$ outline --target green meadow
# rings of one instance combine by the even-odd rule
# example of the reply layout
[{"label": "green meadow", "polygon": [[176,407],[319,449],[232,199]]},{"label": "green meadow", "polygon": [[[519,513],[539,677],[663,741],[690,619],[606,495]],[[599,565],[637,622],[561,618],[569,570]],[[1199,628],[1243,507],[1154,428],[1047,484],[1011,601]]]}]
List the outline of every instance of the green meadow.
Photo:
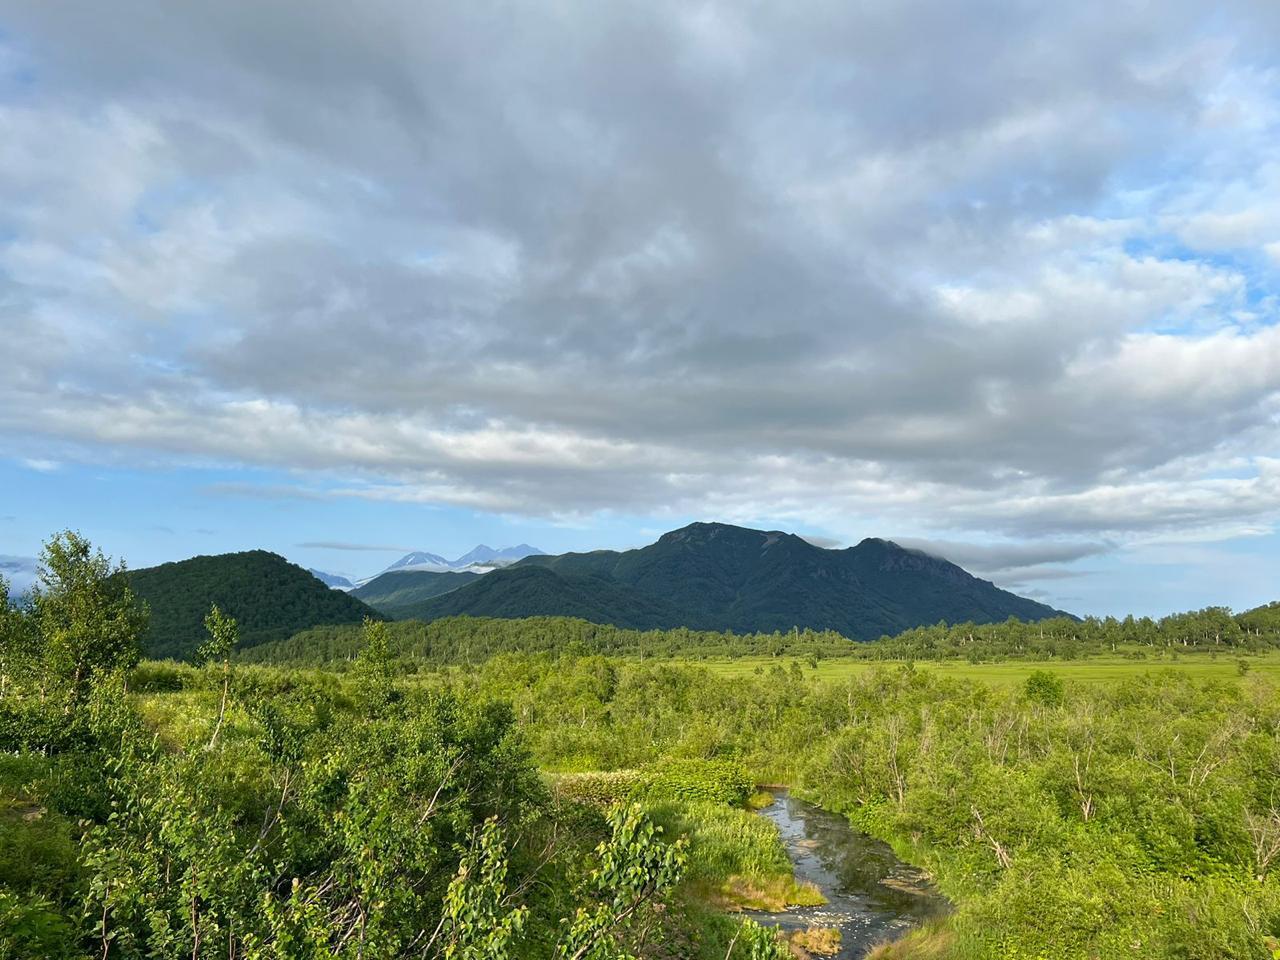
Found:
[{"label": "green meadow", "polygon": [[[1013,687],[1024,683],[1033,672],[1048,671],[1068,682],[1104,683],[1138,677],[1155,672],[1171,671],[1174,676],[1197,679],[1233,680],[1243,676],[1257,676],[1280,682],[1280,652],[1242,654],[1225,651],[1219,654],[1196,652],[1178,656],[1153,656],[1141,659],[1118,655],[1067,661],[1004,661],[974,664],[966,661],[914,661],[917,668],[955,679],[975,681],[1000,687]],[[794,662],[809,676],[817,680],[843,681],[864,676],[869,672],[888,663],[905,663],[909,661],[881,661],[862,659],[819,659],[815,665],[805,660],[756,656],[733,659],[698,659],[681,661],[706,668],[721,677],[745,677],[763,674],[780,663],[788,668]]]}]

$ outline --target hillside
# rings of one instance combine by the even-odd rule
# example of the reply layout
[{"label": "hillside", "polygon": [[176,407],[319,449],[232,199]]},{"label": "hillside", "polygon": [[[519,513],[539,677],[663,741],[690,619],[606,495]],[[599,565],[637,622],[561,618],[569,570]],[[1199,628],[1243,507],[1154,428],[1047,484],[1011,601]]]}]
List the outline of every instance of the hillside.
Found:
[{"label": "hillside", "polygon": [[658,597],[653,597],[607,577],[587,575],[565,576],[536,565],[518,565],[487,574],[471,585],[422,603],[415,608],[415,618],[431,621],[443,616],[462,615],[504,618],[547,616],[567,617],[637,629],[680,626],[681,612]]},{"label": "hillside", "polygon": [[258,550],[212,556],[202,556],[127,573],[131,587],[151,607],[151,625],[145,646],[148,657],[190,659],[205,636],[203,619],[213,603],[239,622],[241,648],[283,638],[314,625],[360,622],[364,617],[382,618],[379,613],[346,593],[329,588],[311,574],[274,553]]},{"label": "hillside", "polygon": [[479,578],[481,574],[469,571],[394,570],[380,575],[352,591],[351,595],[388,616],[398,619],[407,619],[417,616],[416,609],[423,602],[466,585]]},{"label": "hillside", "polygon": [[1007,619],[1038,620],[1061,614],[1047,606],[1000,589],[945,560],[880,539],[868,539],[843,551],[818,548],[796,535],[710,523],[696,523],[664,535],[654,544],[635,550],[529,557],[480,581],[420,604],[415,615],[423,619],[460,615],[501,617],[568,616],[640,629],[684,626],[692,629],[749,632],[785,631],[794,627],[836,631],[856,639],[869,639],[940,621],[989,623]]}]

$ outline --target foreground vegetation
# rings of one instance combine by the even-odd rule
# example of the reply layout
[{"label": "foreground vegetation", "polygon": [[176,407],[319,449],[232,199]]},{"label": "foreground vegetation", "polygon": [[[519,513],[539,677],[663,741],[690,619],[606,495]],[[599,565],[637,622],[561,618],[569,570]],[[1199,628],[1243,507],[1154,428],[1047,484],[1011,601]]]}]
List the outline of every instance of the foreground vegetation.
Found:
[{"label": "foreground vegetation", "polygon": [[[1271,681],[1253,671],[1211,681],[1135,663],[1131,678],[1108,683],[1065,682],[1049,670],[1032,671],[1021,684],[995,686],[909,665],[876,664],[844,681],[823,680],[798,662],[732,678],[699,665],[586,656],[505,654],[473,667],[403,675],[397,685],[407,691],[449,693],[459,702],[507,702],[523,741],[540,768],[557,774],[563,794],[604,802],[635,796],[638,783],[658,784],[664,771],[688,762],[706,770],[742,768],[748,782],[782,782],[896,846],[903,858],[927,868],[957,907],[944,923],[897,948],[890,956],[1002,957],[1268,957],[1280,944],[1280,890],[1272,873],[1280,853],[1280,696]],[[719,804],[717,817],[698,812],[703,799],[692,793],[657,815],[672,836],[685,833],[691,841],[685,885],[705,902],[721,902],[786,877],[769,842],[743,842],[732,820],[748,817],[734,802]],[[134,673],[145,714],[158,718],[214,708],[216,676],[196,668],[153,664]],[[243,687],[267,682],[346,684],[342,675],[241,667]],[[656,787],[650,797],[672,804],[673,790]],[[706,775],[713,783],[733,784],[733,777]]]},{"label": "foreground vegetation", "polygon": [[[233,656],[237,625],[210,611],[200,665],[137,661],[142,618],[125,584],[77,537],[51,543],[44,585],[28,608],[0,604],[0,957],[192,957],[779,958],[788,954],[774,936],[726,911],[811,901],[814,893],[796,885],[775,832],[748,809],[757,783],[783,783],[894,845],[902,857],[925,868],[955,905],[951,915],[878,952],[881,958],[1270,958],[1280,942],[1280,694],[1270,675],[1274,611],[1198,613],[1110,644],[1117,622],[1045,624],[1049,636],[1033,651],[1027,625],[916,630],[881,647],[932,651],[938,665],[819,655],[830,638],[747,638],[747,643],[787,642],[787,656],[762,649],[736,673],[723,661],[689,662],[733,635],[666,632],[663,643],[690,641],[682,657],[639,656],[632,633],[559,620],[450,622],[423,626],[370,623],[306,664],[251,664]],[[1085,683],[1085,646],[1125,675]],[[283,660],[300,638],[255,648]],[[1027,660],[1009,663],[1008,645],[1021,643]],[[816,950],[828,935],[812,930],[803,940]],[[979,670],[1011,674],[990,684]]]},{"label": "foreground vegetation", "polygon": [[816,802],[847,814],[855,824],[894,843],[905,858],[927,867],[958,907],[945,928],[949,957],[1270,957],[1280,931],[1280,891],[1272,872],[1280,852],[1280,698],[1271,682],[1250,676],[1207,682],[1159,670],[1110,685],[1069,684],[1043,670],[1012,690],[950,679],[910,666],[880,667],[843,683],[815,681],[802,670],[776,669],[761,677],[720,678],[699,667],[510,654],[454,680],[466,690],[509,698],[543,764],[561,768],[635,767],[662,757],[724,758],[746,765],[756,779],[791,782]]},{"label": "foreground vegetation", "polygon": [[311,957],[608,960],[632,956],[783,957],[784,949],[770,932],[711,910],[690,895],[687,877],[707,876],[709,843],[693,855],[686,840],[664,830],[661,820],[699,825],[732,819],[750,791],[750,779],[735,769],[702,764],[654,770],[609,806],[560,800],[543,778],[509,704],[436,685],[395,682],[381,623],[368,622],[362,654],[344,678],[232,667],[237,625],[214,608],[207,617],[202,669],[137,666],[138,640],[146,626],[126,581],[76,536],[50,542],[42,585],[27,608],[14,608],[0,591],[0,957],[243,958]]}]

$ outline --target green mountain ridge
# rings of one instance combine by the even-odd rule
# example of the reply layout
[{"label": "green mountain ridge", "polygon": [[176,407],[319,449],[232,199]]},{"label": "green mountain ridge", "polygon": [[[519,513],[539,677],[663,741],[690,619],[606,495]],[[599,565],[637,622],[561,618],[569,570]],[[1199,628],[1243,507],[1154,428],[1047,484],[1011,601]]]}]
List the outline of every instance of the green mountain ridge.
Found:
[{"label": "green mountain ridge", "polygon": [[426,620],[459,615],[486,617],[568,616],[635,629],[685,628],[742,632],[768,632],[798,628],[834,630],[854,639],[869,639],[940,621],[985,623],[1008,619],[1038,620],[1063,614],[1046,605],[1005,591],[943,559],[873,537],[845,550],[824,550],[793,534],[749,529],[718,523],[696,523],[666,534],[650,546],[628,551],[599,551],[528,557],[505,569],[487,574],[479,581],[416,605],[414,616]]},{"label": "green mountain ridge", "polygon": [[144,644],[147,656],[158,658],[191,659],[206,635],[202,621],[213,603],[238,621],[242,648],[288,637],[298,631],[321,624],[359,623],[366,617],[384,619],[383,615],[349,594],[330,588],[306,570],[269,551],[256,550],[210,556],[202,556],[125,573],[133,590],[151,608],[151,624]]},{"label": "green mountain ridge", "polygon": [[478,579],[482,575],[472,571],[447,571],[391,570],[376,577],[348,593],[386,615],[398,619],[410,619],[417,617],[417,609],[423,602],[464,586]]}]

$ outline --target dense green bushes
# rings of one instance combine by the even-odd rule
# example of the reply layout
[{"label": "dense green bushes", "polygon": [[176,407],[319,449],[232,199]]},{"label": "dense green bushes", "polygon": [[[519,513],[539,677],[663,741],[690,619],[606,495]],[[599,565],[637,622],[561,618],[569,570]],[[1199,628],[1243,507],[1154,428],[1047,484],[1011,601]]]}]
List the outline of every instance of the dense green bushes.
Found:
[{"label": "dense green bushes", "polygon": [[1028,696],[994,694],[903,675],[877,685],[874,704],[830,740],[802,777],[812,794],[868,829],[901,843],[905,852],[931,869],[961,906],[953,922],[966,956],[1107,957],[1130,954],[1138,943],[1146,955],[1176,957],[1268,957],[1266,938],[1279,932],[1280,892],[1255,855],[1250,824],[1257,823],[1260,837],[1275,827],[1268,819],[1279,769],[1273,765],[1278,718],[1275,691],[1156,676],[1106,689],[1079,688],[1046,698],[1045,685],[1033,684]]},{"label": "dense green bushes", "polygon": [[743,806],[754,791],[755,782],[741,765],[724,760],[668,759],[660,762],[649,773],[647,794],[655,799],[686,803],[713,803],[731,806]]},{"label": "dense green bushes", "polygon": [[613,804],[628,802],[638,797],[643,791],[645,780],[641,770],[626,770],[581,772],[558,775],[553,780],[555,792],[565,800],[602,807],[607,807]]},{"label": "dense green bushes", "polygon": [[[386,697],[356,687],[330,699],[305,686],[254,703],[236,699],[221,739],[214,740],[219,690],[148,695],[148,701],[176,699],[180,716],[165,719],[160,742],[120,685],[103,677],[90,705],[77,712],[87,736],[42,743],[38,753],[11,742],[0,763],[0,942],[15,956],[199,957],[402,956],[410,949],[434,957],[567,957],[594,943],[587,955],[611,959],[664,917],[654,912],[684,869],[683,847],[667,845],[640,810],[606,821],[558,811],[543,787],[508,706],[491,701],[465,703],[447,691],[388,690]],[[60,705],[36,703],[26,711],[62,713]]]}]

